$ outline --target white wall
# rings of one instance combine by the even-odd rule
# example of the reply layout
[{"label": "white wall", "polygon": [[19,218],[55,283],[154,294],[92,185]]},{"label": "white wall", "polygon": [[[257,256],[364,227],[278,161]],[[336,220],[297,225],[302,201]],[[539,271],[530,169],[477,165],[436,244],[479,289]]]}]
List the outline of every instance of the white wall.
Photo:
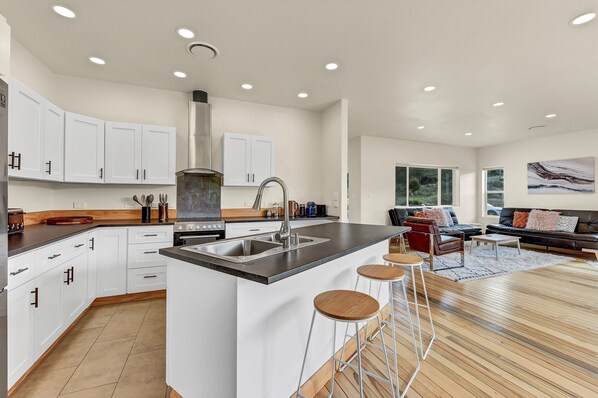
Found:
[{"label": "white wall", "polygon": [[[390,224],[388,210],[394,206],[395,200],[395,168],[396,164],[430,165],[444,167],[459,167],[460,205],[455,207],[460,223],[475,222],[477,218],[476,209],[476,184],[477,152],[476,148],[469,148],[368,136],[363,136],[350,141],[350,152],[352,156],[349,160],[350,170],[361,170],[359,175],[350,175],[351,202],[349,211],[352,222],[359,222],[369,224]],[[360,187],[359,191],[354,191],[353,186]],[[361,167],[356,165],[361,162]],[[357,206],[358,210],[352,210]]]},{"label": "white wall", "polygon": [[[482,169],[490,167],[504,167],[505,175],[505,207],[530,207],[564,209],[598,210],[598,192],[587,194],[528,194],[527,187],[527,163],[539,161],[564,159],[582,157],[598,157],[598,129],[584,131],[534,139],[481,148],[478,151],[478,157],[479,183],[481,188]],[[498,218],[480,216],[480,222],[485,224],[495,222]],[[481,216],[482,193],[480,189],[478,201]]]},{"label": "white wall", "polygon": [[321,115],[321,151],[322,166],[321,171],[318,176],[322,185],[322,195],[324,203],[328,206],[328,214],[338,216],[342,222],[348,221],[347,214],[347,209],[348,135],[348,101],[344,99],[336,102],[323,111]]},{"label": "white wall", "polygon": [[[11,66],[13,76],[66,110],[107,120],[173,126],[177,128],[177,170],[187,168],[188,102],[191,94],[55,74],[21,45],[13,39]],[[321,164],[319,152],[310,143],[318,142],[320,134],[320,113],[211,97],[210,101],[213,106],[212,121],[214,169],[221,170],[222,160],[221,138],[224,132],[248,133],[275,137],[277,145],[277,175],[287,181],[292,199],[302,202],[309,200],[321,202],[321,185],[316,177]],[[89,209],[122,209],[134,194],[167,193],[173,209],[176,202],[176,190],[174,186],[55,184],[10,180],[9,185],[9,206],[22,207],[27,211],[54,209],[72,209],[75,201],[86,202]],[[226,208],[249,207],[253,202],[256,189],[222,187],[222,206]],[[282,201],[282,195],[278,188],[269,188],[263,203],[269,204],[274,201]]]}]

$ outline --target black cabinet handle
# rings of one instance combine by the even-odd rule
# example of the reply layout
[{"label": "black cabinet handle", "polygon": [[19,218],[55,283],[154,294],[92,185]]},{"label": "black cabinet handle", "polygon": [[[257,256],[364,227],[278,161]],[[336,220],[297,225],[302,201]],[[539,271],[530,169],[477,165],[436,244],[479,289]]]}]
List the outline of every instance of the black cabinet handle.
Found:
[{"label": "black cabinet handle", "polygon": [[18,169],[16,170],[21,170],[21,158],[22,156],[20,152],[19,154],[14,157],[17,159],[18,159],[18,163],[15,167]]},{"label": "black cabinet handle", "polygon": [[143,278],[148,279],[152,278],[156,278],[158,276],[156,275],[146,275],[148,276],[144,276]]},{"label": "black cabinet handle", "polygon": [[146,176],[146,169],[144,169],[143,172],[143,179],[146,180],[147,179]]},{"label": "black cabinet handle", "polygon": [[66,274],[66,280],[62,282],[68,285],[70,284],[70,273],[71,269],[70,268],[65,271],[64,270],[64,274]]},{"label": "black cabinet handle", "polygon": [[53,162],[50,161],[46,162],[46,165],[48,165],[48,170],[46,172],[50,175],[52,174],[51,169],[52,171],[52,163]]},{"label": "black cabinet handle", "polygon": [[99,178],[103,178],[103,168],[104,167],[100,168],[100,174]]},{"label": "black cabinet handle", "polygon": [[155,234],[145,234],[144,237],[156,237],[159,235]]},{"label": "black cabinet handle", "polygon": [[93,250],[91,251],[95,250],[95,239],[93,236],[90,240],[91,244],[90,250]]},{"label": "black cabinet handle", "polygon": [[84,244],[79,244],[74,246],[76,247],[74,248],[78,248],[84,246]]},{"label": "black cabinet handle", "polygon": [[159,252],[157,251],[145,251],[144,254],[156,254]]},{"label": "black cabinet handle", "polygon": [[252,174],[252,182],[255,182],[255,174]]},{"label": "black cabinet handle", "polygon": [[136,172],[136,180],[139,180],[139,169],[137,169]]},{"label": "black cabinet handle", "polygon": [[69,274],[71,275],[70,278],[70,282],[73,283],[74,283],[74,267],[73,265],[70,269],[71,273]]},{"label": "black cabinet handle", "polygon": [[248,172],[247,177],[247,182],[250,182],[250,175]]},{"label": "black cabinet handle", "polygon": [[51,260],[53,259],[61,256],[61,254],[57,254],[53,255],[47,258],[50,260]]},{"label": "black cabinet handle", "polygon": [[29,304],[32,305],[36,308],[38,308],[39,302],[39,290],[37,287],[30,293],[34,294],[34,302],[32,303]]},{"label": "black cabinet handle", "polygon": [[10,274],[11,276],[15,276],[19,274],[28,270],[29,268],[27,267],[25,268],[19,269],[19,270],[15,272],[11,272]]}]

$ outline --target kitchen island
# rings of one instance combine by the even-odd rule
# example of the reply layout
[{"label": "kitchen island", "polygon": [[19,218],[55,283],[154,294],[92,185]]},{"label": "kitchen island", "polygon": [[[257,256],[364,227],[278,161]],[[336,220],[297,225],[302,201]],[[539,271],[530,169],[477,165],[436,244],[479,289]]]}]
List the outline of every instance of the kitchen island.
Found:
[{"label": "kitchen island", "polygon": [[[353,289],[357,267],[369,263],[382,263],[382,256],[388,252],[388,240],[405,232],[409,228],[340,223],[331,223],[295,229],[300,235],[330,239],[326,242],[240,264],[212,258],[178,248],[163,249],[159,252],[168,257],[167,344],[167,383],[185,398],[206,397],[289,397],[296,389],[311,318],[314,297],[324,291],[338,289]],[[306,364],[304,382],[331,358],[332,322],[320,316],[315,324]],[[336,336],[336,346],[340,347],[342,336],[340,327]],[[383,305],[389,299],[383,293],[380,300]],[[365,283],[359,289],[367,291]]]}]

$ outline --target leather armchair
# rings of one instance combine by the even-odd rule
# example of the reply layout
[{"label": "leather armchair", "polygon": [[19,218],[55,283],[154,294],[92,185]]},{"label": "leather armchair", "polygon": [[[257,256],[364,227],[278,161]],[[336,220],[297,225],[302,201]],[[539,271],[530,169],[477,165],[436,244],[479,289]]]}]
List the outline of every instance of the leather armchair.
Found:
[{"label": "leather armchair", "polygon": [[[458,237],[441,234],[435,220],[416,217],[407,217],[402,226],[410,227],[411,231],[405,233],[411,250],[427,253],[429,253],[428,259],[430,270],[440,270],[458,268],[464,267],[465,263],[464,258],[464,245],[465,235],[462,231]],[[439,269],[434,269],[434,257],[457,252],[461,252],[461,265],[453,267],[447,267]]]}]

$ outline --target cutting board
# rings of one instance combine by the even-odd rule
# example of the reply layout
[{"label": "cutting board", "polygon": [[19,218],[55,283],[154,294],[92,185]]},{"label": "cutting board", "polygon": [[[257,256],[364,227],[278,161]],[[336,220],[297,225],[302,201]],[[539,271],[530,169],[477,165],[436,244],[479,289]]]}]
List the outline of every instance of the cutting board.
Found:
[{"label": "cutting board", "polygon": [[48,218],[46,222],[49,225],[68,225],[87,224],[93,222],[93,217],[87,216],[70,216],[65,217],[58,217]]}]

